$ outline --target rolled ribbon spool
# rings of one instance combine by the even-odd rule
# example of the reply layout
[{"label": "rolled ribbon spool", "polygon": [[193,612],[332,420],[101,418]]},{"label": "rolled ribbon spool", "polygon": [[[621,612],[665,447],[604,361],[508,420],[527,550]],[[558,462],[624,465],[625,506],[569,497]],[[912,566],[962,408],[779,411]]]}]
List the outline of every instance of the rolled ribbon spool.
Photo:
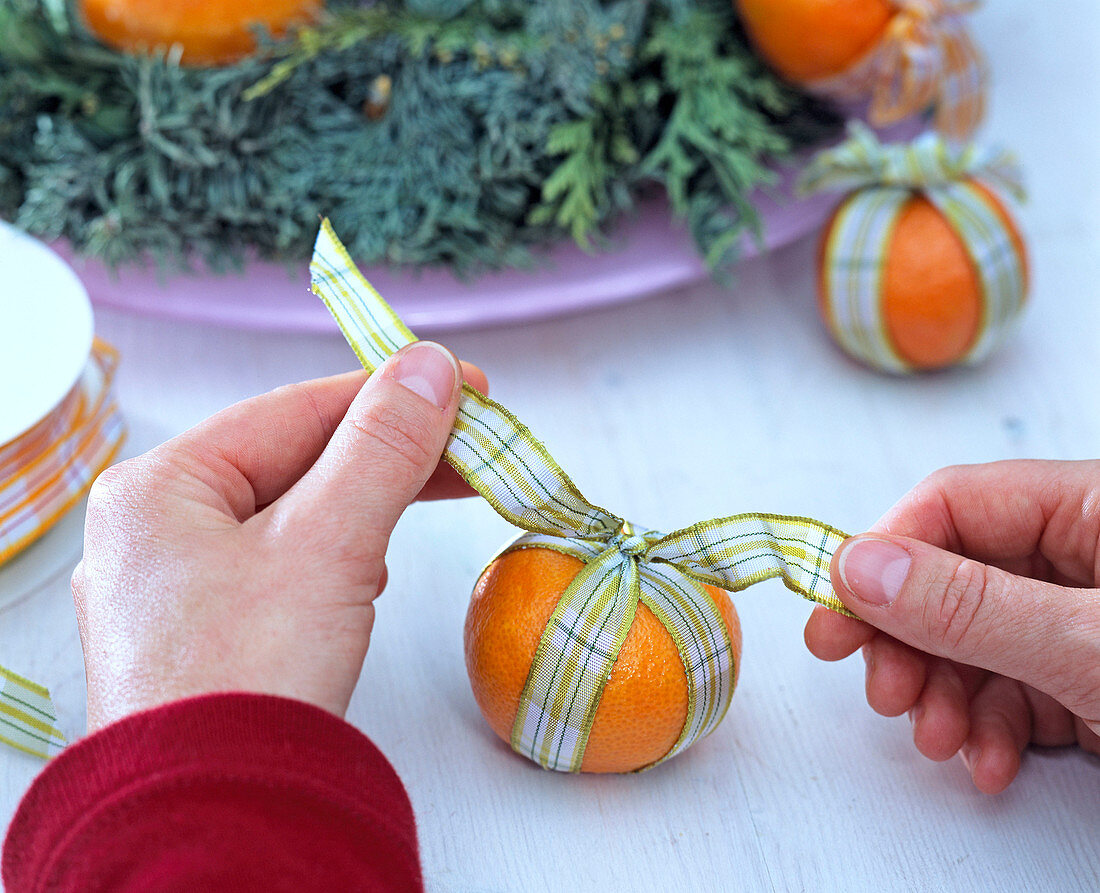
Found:
[{"label": "rolled ribbon spool", "polygon": [[[96,338],[84,372],[59,405],[24,434],[0,446],[0,564],[4,564],[43,535],[82,498],[95,477],[115,459],[126,434],[111,385],[117,365],[117,351]],[[0,665],[0,742],[43,759],[55,754],[66,742],[56,725],[56,712],[47,689]]]},{"label": "rolled ribbon spool", "polygon": [[[762,514],[743,514],[699,523],[666,535],[636,527],[586,499],[539,441],[510,411],[466,385],[444,459],[508,521],[527,532],[508,549],[545,547],[578,557],[585,565],[565,590],[543,636],[520,701],[511,736],[512,749],[551,770],[580,772],[592,719],[639,601],[651,609],[676,643],[688,681],[688,714],[676,744],[650,766],[676,755],[716,727],[729,704],[735,675],[726,628],[716,607],[700,583],[735,592],[765,579],[778,578],[791,590],[812,601],[848,614],[830,586],[829,569],[832,555],[846,535],[812,519]],[[394,352],[417,339],[364,278],[325,219],[318,236],[311,266],[312,288],[330,310],[365,369],[372,372]]]},{"label": "rolled ribbon spool", "polygon": [[[0,222],[0,264],[5,270],[4,292],[0,297],[0,379],[9,387],[0,403],[0,608],[21,595],[20,586],[50,567],[41,563],[48,550],[28,549],[80,501],[95,476],[115,459],[125,434],[112,387],[118,356],[112,348],[93,337],[93,322],[87,294],[73,272],[49,248]],[[38,757],[47,758],[65,743],[56,725],[56,713],[47,689],[0,665],[0,742]],[[5,657],[6,642],[0,640],[0,661]]]},{"label": "rolled ribbon spool", "polygon": [[57,407],[21,436],[0,446],[0,565],[9,560],[44,534],[83,497],[94,478],[115,459],[124,439],[124,428],[112,388],[118,358],[117,352],[103,341],[95,339],[88,363],[79,379]]},{"label": "rolled ribbon spool", "polygon": [[[853,123],[847,143],[818,154],[804,171],[799,185],[802,192],[836,191],[845,194],[822,234],[819,283],[821,309],[830,332],[845,352],[877,369],[899,374],[983,361],[1013,331],[1027,299],[1027,264],[1022,237],[1002,197],[1024,198],[1021,176],[1013,157],[1003,150],[976,146],[959,147],[930,132],[909,144],[883,145],[867,127]],[[889,287],[891,252],[903,237],[912,243],[913,235],[901,227],[914,202],[930,203],[940,218],[941,239],[957,245],[950,258],[939,261],[928,242],[903,246],[935,268],[907,275],[916,282],[904,282],[892,291]]]}]

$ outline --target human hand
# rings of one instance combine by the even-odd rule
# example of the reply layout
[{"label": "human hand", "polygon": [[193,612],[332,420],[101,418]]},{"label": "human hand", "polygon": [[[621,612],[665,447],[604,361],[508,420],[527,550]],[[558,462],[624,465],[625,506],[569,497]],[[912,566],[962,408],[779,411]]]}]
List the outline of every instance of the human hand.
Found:
[{"label": "human hand", "polygon": [[[374,620],[373,601],[386,583],[385,553],[392,528],[414,499],[446,498],[474,493],[448,465],[438,465],[457,412],[461,383],[455,358],[441,346],[419,341],[399,351],[369,378],[361,371],[285,387],[228,408],[142,456],[118,464],[99,475],[89,494],[84,553],[72,580],[88,682],[88,727],[91,732],[128,714],[185,697],[216,691],[252,691],[298,698],[343,716],[362,666]],[[465,366],[462,374],[476,389],[486,390],[485,376],[476,367]]]},{"label": "human hand", "polygon": [[1051,746],[1075,744],[1100,754],[1100,588],[1100,462],[1010,461],[944,469],[922,482],[872,528],[872,533],[848,540],[833,557],[832,581],[839,598],[866,623],[817,607],[804,630],[809,650],[823,660],[839,660],[861,647],[867,663],[866,694],[871,707],[887,717],[909,712],[916,749],[933,760],[946,760],[960,751],[975,785],[986,794],[1003,791],[1018,773],[1022,751],[1030,744]]}]

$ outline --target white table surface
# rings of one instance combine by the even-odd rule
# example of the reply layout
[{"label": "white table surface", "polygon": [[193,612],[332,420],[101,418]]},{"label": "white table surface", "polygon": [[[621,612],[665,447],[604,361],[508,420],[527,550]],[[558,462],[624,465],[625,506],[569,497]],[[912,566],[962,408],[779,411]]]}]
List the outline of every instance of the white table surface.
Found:
[{"label": "white table surface", "polygon": [[[1094,890],[1100,887],[1100,760],[1071,749],[1030,752],[1012,788],[995,798],[974,791],[959,760],[935,765],[915,753],[907,720],[879,718],[864,702],[861,660],[824,665],[805,651],[801,629],[810,606],[771,581],[736,596],[746,639],[741,680],[727,720],[713,735],[676,760],[640,777],[573,777],[543,772],[499,743],[483,722],[465,680],[462,627],[467,597],[483,562],[511,531],[481,500],[413,507],[400,524],[390,549],[390,586],[379,604],[375,636],[348,718],[376,740],[403,776],[417,811],[425,875],[432,891],[647,890]],[[1033,305],[1014,340],[982,368],[907,380],[879,377],[850,363],[828,343],[814,310],[810,240],[740,268],[733,288],[707,284],[630,307],[525,326],[451,335],[449,346],[488,371],[494,394],[538,432],[588,497],[644,524],[669,529],[701,519],[752,509],[813,515],[852,532],[866,527],[924,475],[943,465],[1014,457],[1083,458],[1100,456],[1100,87],[1100,8],[1091,0],[1047,4],[1003,0],[978,14],[975,31],[990,53],[996,77],[988,135],[1019,150],[1033,197],[1023,215],[1034,267]],[[100,312],[97,331],[122,349],[119,393],[131,426],[130,454],[143,451],[233,401],[288,382],[350,369],[355,361],[342,339],[222,330]],[[78,522],[44,541],[59,575],[0,616],[0,659],[51,687],[70,738],[84,729],[84,671],[66,578],[81,549]],[[0,814],[6,822],[40,765],[8,751],[0,753]],[[639,439],[633,426],[643,418],[651,430]]]}]

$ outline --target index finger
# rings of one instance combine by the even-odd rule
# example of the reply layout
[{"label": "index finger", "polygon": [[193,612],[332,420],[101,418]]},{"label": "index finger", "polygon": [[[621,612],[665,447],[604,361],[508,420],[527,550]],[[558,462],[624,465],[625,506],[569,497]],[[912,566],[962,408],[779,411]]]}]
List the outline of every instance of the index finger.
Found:
[{"label": "index finger", "polygon": [[[162,449],[179,451],[198,460],[191,470],[202,480],[221,509],[243,521],[287,491],[314,465],[366,380],[366,371],[357,370],[343,374],[284,386],[230,406],[169,441]],[[442,491],[431,499],[474,493],[448,466],[452,479],[437,471],[442,480],[427,487]],[[488,383],[483,371],[472,364],[462,363],[463,378],[476,388],[487,393]]]},{"label": "index finger", "polygon": [[1010,460],[985,464],[944,468],[925,479],[875,524],[871,530],[913,538],[1018,575],[1047,580],[1062,585],[1091,586],[1096,584],[1097,543],[1100,538],[1100,461],[1068,461]]},{"label": "index finger", "polygon": [[[870,530],[910,537],[1016,574],[1069,586],[1096,586],[1097,543],[1100,538],[1100,462],[1012,460],[979,465],[953,466],[932,474],[906,495],[874,525]],[[849,655],[872,639],[877,631],[865,622],[816,607],[806,625],[804,637],[809,650],[823,660],[836,660]]]}]

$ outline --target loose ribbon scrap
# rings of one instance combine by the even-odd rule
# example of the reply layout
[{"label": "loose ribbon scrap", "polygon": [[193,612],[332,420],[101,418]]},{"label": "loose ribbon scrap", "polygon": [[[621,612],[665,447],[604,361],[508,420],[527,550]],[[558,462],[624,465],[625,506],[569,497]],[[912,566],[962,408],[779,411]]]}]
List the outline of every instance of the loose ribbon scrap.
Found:
[{"label": "loose ribbon scrap", "polygon": [[[0,446],[0,565],[9,560],[49,530],[81,498],[96,476],[114,460],[126,435],[112,387],[118,357],[115,350],[97,338],[83,374],[61,403],[39,423],[14,440]],[[64,746],[65,738],[56,727],[56,715],[48,690],[0,666],[0,742],[45,759]]]},{"label": "loose ribbon scrap", "polygon": [[892,0],[897,10],[880,42],[861,60],[844,73],[809,84],[815,92],[841,100],[858,100],[871,95],[870,121],[881,128],[934,106],[936,129],[949,139],[964,140],[971,136],[984,117],[988,74],[984,59],[969,35],[963,17],[980,6],[978,0]]},{"label": "loose ribbon scrap", "polygon": [[1026,297],[1027,279],[1024,261],[989,192],[1024,199],[1021,173],[1013,156],[1004,150],[971,145],[960,147],[948,143],[935,133],[927,133],[910,143],[883,145],[866,126],[854,122],[849,128],[850,138],[838,147],[820,152],[803,172],[798,186],[802,193],[833,191],[850,193],[835,215],[824,248],[822,281],[832,329],[843,346],[853,354],[871,359],[877,367],[903,374],[913,369],[893,348],[882,313],[882,286],[889,243],[897,220],[907,202],[916,194],[925,198],[939,210],[963,243],[980,282],[984,311],[978,335],[962,361],[973,364],[982,361],[1003,339],[1008,329],[1015,324]]},{"label": "loose ribbon scrap", "polygon": [[[578,772],[599,700],[640,601],[649,607],[671,634],[684,665],[688,683],[688,715],[678,742],[662,760],[677,754],[718,725],[730,701],[734,679],[733,655],[725,624],[702,583],[734,591],[774,577],[809,600],[848,614],[829,584],[829,561],[846,534],[811,519],[761,514],[744,514],[699,523],[666,535],[639,528],[586,500],[545,448],[511,412],[466,385],[444,458],[507,520],[527,532],[505,549],[551,548],[582,559],[586,565],[562,595],[538,647],[522,696],[512,735],[513,748],[549,769]],[[372,372],[393,353],[416,338],[358,270],[326,219],[318,235],[311,267],[312,291],[324,301],[365,368]]]},{"label": "loose ribbon scrap", "polygon": [[0,741],[23,752],[45,759],[58,753],[67,744],[64,736],[56,727],[56,713],[47,689],[0,666]]}]

